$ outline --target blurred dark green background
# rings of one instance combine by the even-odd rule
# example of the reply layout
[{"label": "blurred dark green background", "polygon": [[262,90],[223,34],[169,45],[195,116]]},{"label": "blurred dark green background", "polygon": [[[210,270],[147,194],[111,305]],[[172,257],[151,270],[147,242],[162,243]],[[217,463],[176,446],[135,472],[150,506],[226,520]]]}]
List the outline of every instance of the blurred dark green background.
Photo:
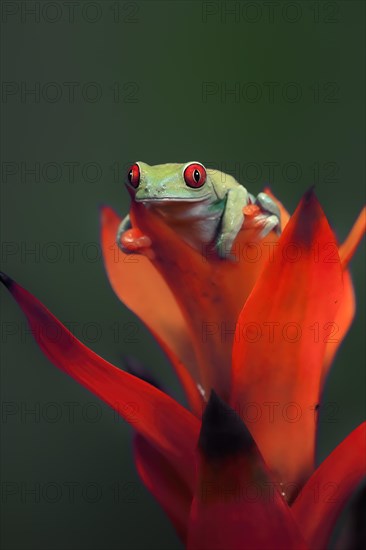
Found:
[{"label": "blurred dark green background", "polygon": [[[120,366],[123,354],[139,357],[179,400],[183,396],[166,360],[148,332],[138,323],[137,341],[131,342],[130,324],[137,320],[113,295],[98,254],[98,205],[107,204],[126,214],[129,201],[123,182],[127,164],[138,159],[151,164],[197,160],[233,174],[255,194],[268,182],[291,212],[308,186],[316,182],[316,192],[340,240],[345,237],[364,202],[364,152],[365,146],[364,3],[359,1],[227,2],[134,1],[130,2],[2,2],[2,268],[41,299],[62,321],[73,324],[76,335],[102,356]],[[181,548],[170,524],[136,477],[132,459],[130,428],[94,397],[56,369],[43,356],[29,335],[22,315],[10,297],[2,291],[2,542],[4,550],[159,549]],[[364,266],[361,249],[351,264],[359,310],[351,331],[337,356],[325,393],[326,408],[320,424],[319,458],[323,459],[365,416],[364,331]]]}]

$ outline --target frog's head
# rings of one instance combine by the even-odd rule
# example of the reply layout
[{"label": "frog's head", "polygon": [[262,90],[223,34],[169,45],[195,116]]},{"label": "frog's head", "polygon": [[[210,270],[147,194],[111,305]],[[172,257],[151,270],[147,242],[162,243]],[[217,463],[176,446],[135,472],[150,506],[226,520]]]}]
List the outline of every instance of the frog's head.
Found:
[{"label": "frog's head", "polygon": [[130,169],[127,176],[127,187],[133,199],[138,202],[149,202],[158,204],[164,202],[193,202],[215,198],[216,194],[214,186],[210,176],[203,165],[198,162],[190,162],[182,164],[166,164],[151,166],[142,162],[137,162]]}]

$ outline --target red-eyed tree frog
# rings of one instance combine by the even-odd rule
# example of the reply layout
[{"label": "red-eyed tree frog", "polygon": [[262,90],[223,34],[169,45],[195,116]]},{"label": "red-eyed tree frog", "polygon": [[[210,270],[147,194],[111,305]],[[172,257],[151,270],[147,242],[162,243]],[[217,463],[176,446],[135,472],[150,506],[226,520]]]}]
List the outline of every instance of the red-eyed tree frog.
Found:
[{"label": "red-eyed tree frog", "polygon": [[[166,223],[176,231],[182,239],[197,250],[202,251],[204,247],[212,243],[220,259],[232,259],[230,252],[234,241],[244,222],[243,208],[253,203],[259,207],[255,222],[262,228],[258,237],[263,238],[272,230],[280,233],[280,210],[271,197],[262,192],[256,198],[231,176],[214,169],[207,169],[200,163],[195,161],[180,164],[172,163],[151,166],[142,162],[135,163],[129,170],[126,183],[133,201],[139,202],[162,217]],[[130,218],[128,214],[120,224],[117,236],[117,243],[124,252],[128,253],[132,250],[123,246],[123,234],[131,228]],[[141,248],[146,247],[149,239],[140,238]],[[139,246],[134,246],[135,253]]]}]

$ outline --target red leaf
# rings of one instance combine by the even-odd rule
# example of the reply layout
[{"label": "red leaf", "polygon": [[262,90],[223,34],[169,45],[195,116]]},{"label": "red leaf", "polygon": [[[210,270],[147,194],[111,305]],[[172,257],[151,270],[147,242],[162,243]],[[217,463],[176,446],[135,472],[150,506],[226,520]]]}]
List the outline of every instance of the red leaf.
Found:
[{"label": "red leaf", "polygon": [[[233,351],[233,373],[232,406],[240,413],[247,424],[267,464],[280,482],[301,485],[313,471],[315,442],[315,407],[319,400],[320,386],[326,342],[332,329],[343,290],[342,273],[336,240],[315,195],[310,192],[305,196],[284,230],[272,259],[268,263],[243,308],[238,321]],[[293,494],[297,490],[293,485],[289,492]]]},{"label": "red leaf", "polygon": [[171,521],[175,528],[179,537],[184,541],[186,541],[188,520],[192,499],[192,493],[182,478],[164,456],[151,445],[145,438],[137,435],[134,441],[135,461],[137,469],[142,480],[147,488],[153,495],[159,503]]},{"label": "red leaf", "polygon": [[196,379],[208,395],[212,387],[224,399],[229,400],[231,370],[230,369],[235,326],[239,313],[268,257],[269,248],[277,243],[278,237],[272,231],[264,240],[259,237],[262,227],[252,226],[248,215],[249,228],[245,225],[238,235],[231,252],[239,261],[221,260],[212,249],[212,244],[196,248],[186,243],[179,233],[182,227],[170,220],[170,224],[159,215],[144,207],[142,203],[133,202],[130,211],[132,223],[151,239],[154,257],[151,261],[173,293],[185,318],[190,331],[190,339],[195,351],[198,367]]},{"label": "red leaf", "polygon": [[343,294],[340,299],[339,309],[337,310],[332,329],[335,332],[326,344],[325,353],[323,364],[322,385],[325,383],[325,380],[339,347],[342,343],[350,327],[354,317],[356,308],[356,303],[352,279],[349,271],[346,267],[343,272]]},{"label": "red leaf", "polygon": [[142,254],[126,254],[116,245],[116,236],[121,219],[110,207],[104,207],[101,211],[101,241],[105,266],[109,280],[113,289],[121,301],[143,321],[153,334],[163,348],[175,368],[185,390],[191,406],[197,414],[201,413],[201,400],[196,385],[191,376],[196,377],[197,371],[196,361],[186,323],[172,292],[150,261]]},{"label": "red leaf", "polygon": [[191,511],[188,538],[188,550],[241,550],[245,548],[252,550],[290,550],[303,549],[307,547],[294,520],[290,509],[274,485],[254,441],[236,413],[213,394],[204,413],[199,443],[200,454],[198,483]]},{"label": "red leaf", "polygon": [[324,549],[328,547],[330,536],[340,513],[358,485],[366,475],[366,421],[349,435],[323,462],[309,479],[296,499],[292,507],[293,513],[308,543],[310,548]]},{"label": "red leaf", "polygon": [[7,276],[2,276],[2,280],[27,317],[35,338],[42,351],[53,364],[65,372],[113,408],[140,433],[145,437],[169,460],[173,463],[187,483],[192,485],[195,475],[193,465],[194,454],[199,428],[199,421],[188,411],[171,398],[148,383],[113,366],[84,345],[32,295]]},{"label": "red leaf", "polygon": [[343,266],[346,267],[353,256],[357,247],[361,241],[365,233],[366,227],[366,207],[364,207],[360,213],[350,232],[345,241],[340,247],[339,253]]}]

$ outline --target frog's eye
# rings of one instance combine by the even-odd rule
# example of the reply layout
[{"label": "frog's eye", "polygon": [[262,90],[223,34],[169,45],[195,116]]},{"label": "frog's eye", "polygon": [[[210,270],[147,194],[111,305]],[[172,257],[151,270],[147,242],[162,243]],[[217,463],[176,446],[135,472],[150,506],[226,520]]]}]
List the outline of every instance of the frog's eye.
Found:
[{"label": "frog's eye", "polygon": [[140,170],[138,164],[133,164],[135,165],[132,165],[128,173],[127,178],[132,187],[136,188],[139,186],[140,180]]},{"label": "frog's eye", "polygon": [[205,168],[201,165],[196,163],[193,163],[186,167],[184,174],[184,179],[187,185],[192,188],[198,188],[203,186],[206,180],[206,172]]}]

